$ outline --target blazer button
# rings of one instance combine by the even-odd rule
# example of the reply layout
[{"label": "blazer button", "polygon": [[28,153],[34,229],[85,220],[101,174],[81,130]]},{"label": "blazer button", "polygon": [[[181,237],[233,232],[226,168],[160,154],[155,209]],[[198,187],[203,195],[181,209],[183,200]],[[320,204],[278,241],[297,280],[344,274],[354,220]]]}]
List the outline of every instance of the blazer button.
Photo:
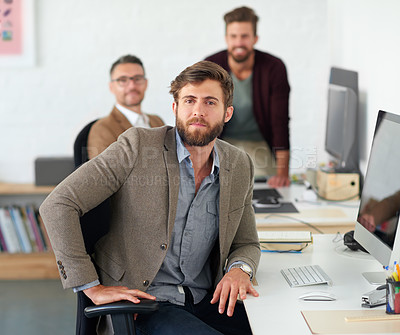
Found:
[{"label": "blazer button", "polygon": [[163,250],[166,250],[167,248],[167,244],[163,243],[165,244],[161,244],[160,248]]},{"label": "blazer button", "polygon": [[67,279],[67,275],[65,273],[63,276],[64,279]]},{"label": "blazer button", "polygon": [[143,282],[143,286],[147,286],[146,287],[149,285],[149,281],[148,280],[144,280]]},{"label": "blazer button", "polygon": [[57,261],[57,263],[60,267],[62,264],[62,263],[59,259],[59,261]]}]

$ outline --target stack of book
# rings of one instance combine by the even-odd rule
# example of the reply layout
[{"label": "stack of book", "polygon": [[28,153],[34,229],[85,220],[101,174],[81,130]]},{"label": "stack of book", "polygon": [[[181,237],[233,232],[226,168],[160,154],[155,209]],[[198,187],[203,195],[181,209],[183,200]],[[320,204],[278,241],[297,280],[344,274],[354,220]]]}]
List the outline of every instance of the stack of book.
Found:
[{"label": "stack of book", "polygon": [[259,231],[258,234],[262,251],[281,252],[300,252],[305,248],[312,243],[312,233],[309,231]]},{"label": "stack of book", "polygon": [[25,206],[12,206],[0,207],[0,252],[17,253],[29,253],[46,251],[50,249],[50,244],[42,221],[37,211],[30,205]]}]

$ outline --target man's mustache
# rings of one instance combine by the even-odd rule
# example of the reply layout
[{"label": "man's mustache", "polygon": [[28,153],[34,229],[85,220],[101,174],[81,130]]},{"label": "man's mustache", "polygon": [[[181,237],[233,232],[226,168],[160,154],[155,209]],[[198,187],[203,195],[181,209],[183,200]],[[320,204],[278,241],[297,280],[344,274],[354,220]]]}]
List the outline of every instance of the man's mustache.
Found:
[{"label": "man's mustache", "polygon": [[187,121],[187,125],[190,125],[194,123],[200,124],[204,126],[209,126],[209,124],[205,121],[202,119],[197,117],[193,117],[193,118]]}]

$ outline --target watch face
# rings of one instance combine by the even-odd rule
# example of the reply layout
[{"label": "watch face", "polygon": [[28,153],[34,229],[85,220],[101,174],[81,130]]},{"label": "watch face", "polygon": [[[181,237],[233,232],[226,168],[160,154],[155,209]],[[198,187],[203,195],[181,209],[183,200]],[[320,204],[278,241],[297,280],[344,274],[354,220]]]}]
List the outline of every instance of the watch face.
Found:
[{"label": "watch face", "polygon": [[251,266],[246,265],[248,264],[243,264],[242,267],[242,269],[246,271],[247,272],[251,272],[252,271],[250,267]]}]

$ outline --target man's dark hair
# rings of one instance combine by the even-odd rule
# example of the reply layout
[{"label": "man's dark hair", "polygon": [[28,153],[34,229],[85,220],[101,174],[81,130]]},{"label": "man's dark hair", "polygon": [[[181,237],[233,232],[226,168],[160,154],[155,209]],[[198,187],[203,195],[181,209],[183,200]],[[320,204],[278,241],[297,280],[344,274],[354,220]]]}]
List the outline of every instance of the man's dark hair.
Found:
[{"label": "man's dark hair", "polygon": [[200,61],[188,67],[184,70],[171,82],[170,91],[169,93],[172,94],[174,99],[177,104],[180,92],[183,87],[190,83],[200,83],[208,79],[218,81],[220,84],[223,92],[224,98],[224,102],[225,108],[232,106],[233,96],[233,83],[231,77],[227,71],[220,66],[213,62],[207,61]]},{"label": "man's dark hair", "polygon": [[140,65],[143,69],[143,70],[145,74],[145,70],[142,61],[137,57],[133,55],[128,55],[130,54],[123,56],[122,56],[116,61],[112,64],[110,71],[110,76],[111,76],[116,66],[121,64],[125,64],[129,63],[136,64]]},{"label": "man's dark hair", "polygon": [[258,35],[257,34],[257,24],[259,17],[255,14],[254,10],[248,7],[242,6],[244,7],[237,8],[229,12],[224,15],[224,19],[226,24],[226,29],[228,25],[229,24],[233,22],[249,22],[253,25],[254,36]]}]

